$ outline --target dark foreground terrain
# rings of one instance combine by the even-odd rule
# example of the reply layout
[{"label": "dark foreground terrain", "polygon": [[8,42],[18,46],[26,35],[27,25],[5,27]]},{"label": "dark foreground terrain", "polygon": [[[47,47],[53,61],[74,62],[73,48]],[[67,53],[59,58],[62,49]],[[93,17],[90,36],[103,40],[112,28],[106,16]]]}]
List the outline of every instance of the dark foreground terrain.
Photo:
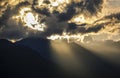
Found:
[{"label": "dark foreground terrain", "polygon": [[[0,41],[0,78],[120,78],[120,67],[111,63],[106,61],[106,60],[100,58],[93,54],[89,51],[82,47],[76,44],[70,44],[70,45],[76,54],[78,58],[78,62],[82,63],[74,71],[70,70],[71,72],[69,73],[62,68],[59,64],[54,61],[53,60],[55,59],[51,59],[50,55],[51,51],[49,45],[50,47],[50,44],[49,40],[43,39],[28,38],[28,39],[23,40],[14,44],[6,40],[2,39]],[[83,65],[86,68],[82,68]],[[73,68],[68,68],[71,69]],[[67,60],[66,61],[67,63]]]}]

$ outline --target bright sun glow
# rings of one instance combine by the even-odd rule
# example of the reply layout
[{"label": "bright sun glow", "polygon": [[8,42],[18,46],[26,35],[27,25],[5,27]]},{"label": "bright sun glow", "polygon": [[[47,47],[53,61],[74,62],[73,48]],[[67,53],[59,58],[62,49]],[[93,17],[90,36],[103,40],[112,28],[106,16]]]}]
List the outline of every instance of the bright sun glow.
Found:
[{"label": "bright sun glow", "polygon": [[85,42],[83,41],[85,36],[87,36],[87,34],[83,35],[79,34],[76,34],[70,35],[64,32],[63,33],[62,35],[55,34],[57,35],[52,35],[49,37],[47,37],[47,39],[54,40],[64,40],[64,39],[68,41],[69,42],[75,40],[76,41]]},{"label": "bright sun glow", "polygon": [[86,21],[83,15],[80,15],[80,16],[73,18],[71,22],[81,23],[85,23]]},{"label": "bright sun glow", "polygon": [[27,24],[25,25],[32,29],[42,31],[44,31],[45,25],[44,23],[40,24],[39,24],[38,20],[38,16],[35,17],[31,12],[30,12],[26,14],[24,18],[24,22]]},{"label": "bright sun glow", "polygon": [[25,8],[25,7],[20,10],[20,15],[18,16],[16,16],[16,18],[20,17],[21,21],[23,22],[24,26],[27,26],[29,28],[34,29],[32,30],[44,31],[45,26],[46,27],[45,23],[40,23],[40,19],[38,15],[38,14],[33,13],[31,9],[32,8]]}]

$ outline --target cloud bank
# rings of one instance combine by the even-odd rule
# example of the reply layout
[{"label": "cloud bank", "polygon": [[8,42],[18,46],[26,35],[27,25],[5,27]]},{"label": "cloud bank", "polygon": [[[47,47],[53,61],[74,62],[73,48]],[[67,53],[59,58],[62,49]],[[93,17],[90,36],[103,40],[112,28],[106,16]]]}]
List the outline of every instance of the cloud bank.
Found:
[{"label": "cloud bank", "polygon": [[16,40],[23,39],[29,37],[39,37],[52,39],[51,38],[57,39],[62,38],[73,38],[79,40],[86,38],[86,36],[92,37],[93,40],[118,40],[120,39],[119,35],[120,31],[120,26],[119,28],[120,22],[120,13],[104,14],[104,9],[106,5],[107,0],[60,0],[62,1],[57,0],[53,1],[55,0],[23,0],[19,1],[13,0],[1,0],[0,3],[0,38],[3,39]]}]

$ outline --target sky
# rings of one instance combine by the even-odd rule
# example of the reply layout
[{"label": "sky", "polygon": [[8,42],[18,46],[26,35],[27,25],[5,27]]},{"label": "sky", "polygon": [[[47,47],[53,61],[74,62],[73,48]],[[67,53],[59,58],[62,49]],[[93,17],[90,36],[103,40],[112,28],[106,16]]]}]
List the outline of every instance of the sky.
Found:
[{"label": "sky", "polygon": [[[37,73],[40,75],[38,72],[36,72],[32,71],[33,67],[36,67],[36,69],[39,70],[37,67],[38,67],[42,67],[38,64],[41,60],[36,61],[36,57],[42,57],[51,61],[55,63],[63,68],[65,72],[69,71],[71,76],[72,71],[75,75],[80,74],[82,74],[86,76],[92,76],[100,74],[99,78],[100,76],[101,78],[101,74],[105,74],[110,75],[108,76],[114,75],[116,76],[117,67],[120,66],[120,61],[118,60],[120,56],[120,5],[120,0],[0,0],[0,41],[2,42],[0,46],[1,51],[3,59],[7,60],[7,57],[11,67],[12,65],[15,70],[16,70],[16,63],[20,69],[20,65],[21,66],[28,69],[28,64],[29,64],[36,65],[34,63],[38,66],[34,66],[33,65],[31,69],[29,65],[30,70],[34,73],[30,75],[32,75]],[[24,60],[29,60],[27,64],[25,61],[26,67],[24,67],[24,61],[21,60],[21,58]],[[17,57],[16,53],[19,55],[18,60],[16,59],[14,60],[12,59]],[[31,60],[30,62],[29,56],[34,58],[32,58],[33,62]],[[24,73],[22,68],[20,72]],[[11,41],[12,43],[8,42],[7,40]],[[43,70],[45,70],[46,71],[47,70],[43,68]],[[29,70],[27,71],[29,75]],[[24,59],[24,57],[26,58],[28,59]],[[116,68],[112,68],[112,67],[112,66]],[[109,73],[112,75],[107,74]],[[17,62],[13,62],[16,61],[17,60]],[[35,53],[35,58],[34,56]],[[11,62],[10,60],[11,57]]]},{"label": "sky", "polygon": [[69,41],[75,41],[84,42],[85,38],[91,39],[95,41],[103,41],[108,40],[119,41],[120,39],[120,26],[119,28],[120,22],[119,23],[120,19],[119,17],[120,15],[119,7],[120,1],[118,0],[19,0],[1,0],[0,3],[0,9],[1,7],[0,14],[0,39],[7,39],[14,42],[30,37],[40,37],[52,40],[61,39],[66,39]]}]

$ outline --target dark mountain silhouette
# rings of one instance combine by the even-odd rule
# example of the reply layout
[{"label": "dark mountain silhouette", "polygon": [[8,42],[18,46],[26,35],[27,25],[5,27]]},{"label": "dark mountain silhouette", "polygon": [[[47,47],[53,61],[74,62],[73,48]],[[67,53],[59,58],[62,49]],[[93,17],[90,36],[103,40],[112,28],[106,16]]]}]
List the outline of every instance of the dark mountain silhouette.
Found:
[{"label": "dark mountain silhouette", "polygon": [[[78,45],[74,43],[65,43],[69,45],[74,52],[73,53],[78,57],[78,61],[80,64],[75,71],[71,71],[71,73],[64,71],[64,68],[59,67],[59,65],[52,61],[51,57],[50,56],[51,51],[50,48],[50,41],[46,39],[36,38],[28,38],[14,44],[6,40],[2,39],[0,41],[0,70],[1,76],[0,78],[21,78],[118,78],[120,77],[119,72],[120,74],[120,68],[93,54],[88,50],[79,45]],[[83,64],[85,68],[82,68]],[[66,62],[71,60],[68,59]],[[72,69],[71,67],[70,69]]]},{"label": "dark mountain silhouette", "polygon": [[25,39],[15,43],[17,45],[25,46],[31,48],[37,52],[38,52],[39,55],[45,58],[49,58],[50,56],[49,57],[50,53],[49,55],[50,46],[49,48],[50,42],[50,41],[46,39],[40,38],[27,38]]},{"label": "dark mountain silhouette", "polygon": [[52,74],[53,75],[51,71],[54,71],[55,66],[56,65],[43,58],[38,55],[37,52],[36,52],[33,50],[27,47],[19,45],[20,46],[17,46],[14,44],[6,40],[2,40],[4,39],[0,40],[0,76],[1,76],[0,78],[27,78],[52,78]]}]

